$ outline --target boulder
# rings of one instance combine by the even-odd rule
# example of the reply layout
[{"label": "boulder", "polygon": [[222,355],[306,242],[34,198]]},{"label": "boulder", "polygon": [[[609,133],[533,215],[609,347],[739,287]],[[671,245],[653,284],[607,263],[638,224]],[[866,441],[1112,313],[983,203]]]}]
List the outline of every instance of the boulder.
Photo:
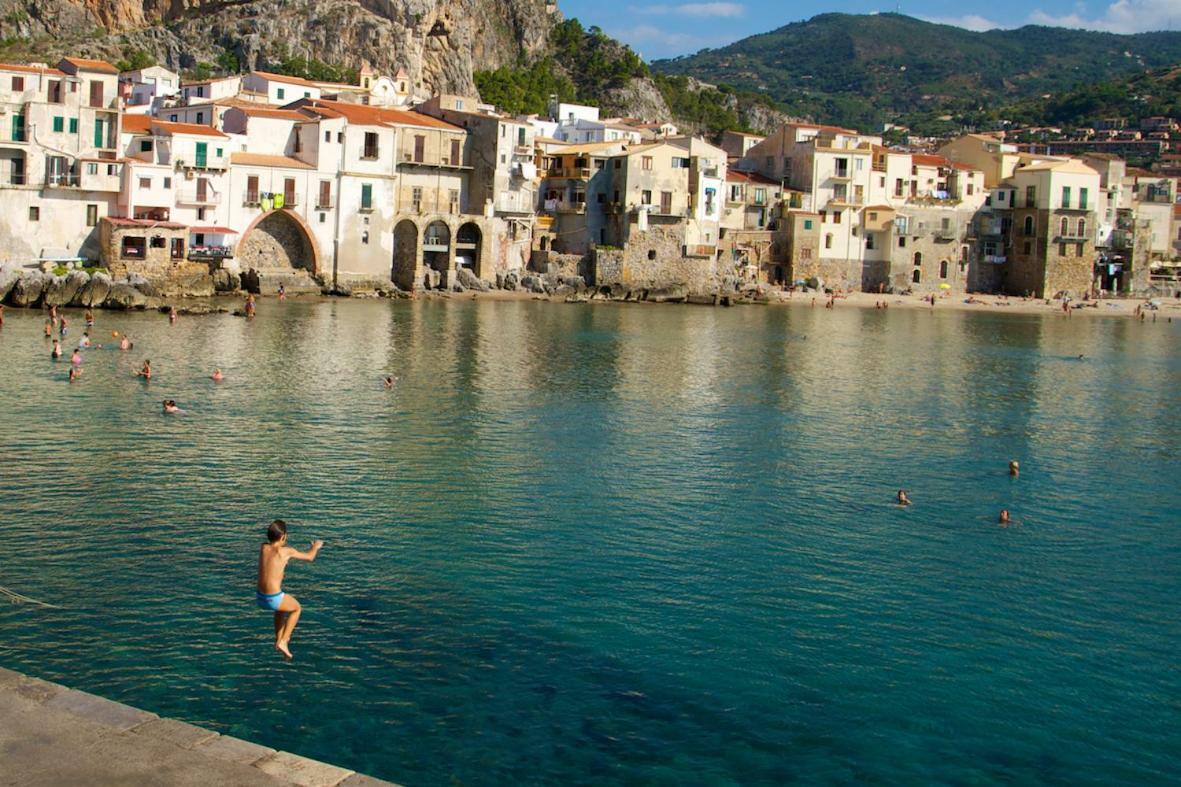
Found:
[{"label": "boulder", "polygon": [[128,276],[127,283],[148,297],[160,295],[157,289],[147,278],[140,274],[133,273]]},{"label": "boulder", "polygon": [[75,305],[86,307],[95,307],[103,305],[110,291],[113,282],[108,274],[101,272],[96,272],[82,288],[75,299]]},{"label": "boulder", "polygon": [[103,303],[104,308],[125,310],[144,309],[148,304],[148,297],[138,289],[125,282],[117,282],[112,285],[108,294]]},{"label": "boulder", "polygon": [[510,271],[504,275],[502,287],[506,290],[511,291],[516,291],[520,285],[520,275],[515,271]]},{"label": "boulder", "polygon": [[486,292],[490,289],[489,285],[476,276],[472,271],[465,267],[460,267],[457,272],[457,283],[468,289]]},{"label": "boulder", "polygon": [[22,307],[28,307],[35,306],[41,296],[49,277],[39,271],[30,270],[24,272],[14,284],[9,293],[9,301],[13,306]]},{"label": "boulder", "polygon": [[224,269],[218,269],[213,272],[213,284],[215,292],[231,292],[237,290],[239,285],[239,280],[237,276],[229,271]]},{"label": "boulder", "polygon": [[586,284],[582,276],[565,276],[560,279],[561,284],[576,291],[581,291],[586,288]]},{"label": "boulder", "polygon": [[75,270],[62,277],[55,277],[46,289],[43,296],[43,304],[48,305],[65,306],[73,303],[78,295],[89,281],[89,274],[82,271]]},{"label": "boulder", "polygon": [[429,290],[431,290],[439,288],[442,278],[440,272],[430,268],[427,268],[424,273],[424,287]]},{"label": "boulder", "polygon": [[647,294],[647,300],[656,303],[680,303],[685,301],[688,296],[688,292],[687,288],[681,285],[674,285],[668,287],[650,290]]},{"label": "boulder", "polygon": [[466,288],[458,280],[452,284],[451,290],[456,293],[462,293],[466,292]]},{"label": "boulder", "polygon": [[20,271],[13,265],[7,264],[0,267],[0,304],[4,301],[20,276]]},{"label": "boulder", "polygon": [[327,294],[336,296],[347,297],[353,295],[353,289],[347,282],[339,281],[333,286],[332,286],[327,290]]}]

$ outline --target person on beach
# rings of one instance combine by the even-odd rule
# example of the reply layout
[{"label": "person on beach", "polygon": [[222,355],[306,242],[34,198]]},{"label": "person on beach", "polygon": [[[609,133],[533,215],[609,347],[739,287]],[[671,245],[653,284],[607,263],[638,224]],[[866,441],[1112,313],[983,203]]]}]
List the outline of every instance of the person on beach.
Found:
[{"label": "person on beach", "polygon": [[146,358],[141,369],[138,373],[137,371],[137,376],[142,378],[146,381],[151,379],[152,374],[151,361]]},{"label": "person on beach", "polygon": [[184,410],[178,407],[174,399],[163,400],[163,414],[184,414]]},{"label": "person on beach", "polygon": [[908,506],[912,504],[905,490],[899,489],[897,493],[897,504],[900,506]]},{"label": "person on beach", "polygon": [[1009,460],[1008,467],[1009,471],[1009,475],[1014,478],[1019,476],[1019,464],[1018,460]]},{"label": "person on beach", "polygon": [[71,363],[73,366],[77,366],[81,365],[82,361],[80,353],[80,348],[75,348],[72,354],[71,359]]},{"label": "person on beach", "polygon": [[1001,509],[998,518],[998,524],[1003,526],[1007,526],[1010,522],[1010,514],[1008,509]]},{"label": "person on beach", "polygon": [[301,552],[287,545],[287,525],[283,520],[275,519],[267,529],[267,543],[260,545],[256,594],[256,601],[260,607],[274,612],[275,647],[288,661],[293,658],[289,646],[290,639],[301,612],[301,606],[294,596],[284,593],[281,588],[285,570],[289,560],[293,559],[311,562],[315,559],[324,542],[314,539],[308,552]]},{"label": "person on beach", "polygon": [[224,380],[224,376],[219,367],[215,369],[211,375],[211,380],[216,382],[220,382]]},{"label": "person on beach", "polygon": [[51,351],[51,357],[53,360],[57,360],[61,358],[63,354],[62,348],[61,347],[60,340],[54,338],[53,343],[53,347]]}]

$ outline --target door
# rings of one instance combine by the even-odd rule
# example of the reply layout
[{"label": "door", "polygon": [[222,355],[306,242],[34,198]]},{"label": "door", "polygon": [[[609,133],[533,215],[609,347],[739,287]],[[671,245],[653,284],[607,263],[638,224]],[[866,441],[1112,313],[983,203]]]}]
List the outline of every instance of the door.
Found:
[{"label": "door", "polygon": [[94,142],[94,147],[98,148],[102,148],[106,147],[106,136],[105,132],[106,126],[106,121],[102,119],[95,119]]},{"label": "door", "polygon": [[451,152],[450,163],[454,166],[458,166],[462,163],[461,158],[461,142],[458,140],[451,140]]},{"label": "door", "polygon": [[206,167],[207,163],[207,143],[203,142],[196,143],[195,156],[195,166],[202,168]]},{"label": "door", "polygon": [[294,178],[286,178],[284,181],[284,204],[288,207],[295,207],[295,192],[296,184]]},{"label": "door", "polygon": [[331,182],[327,180],[321,180],[319,187],[318,207],[326,209],[331,207]]},{"label": "door", "polygon": [[425,143],[425,136],[416,136],[415,139],[413,160],[417,163],[421,163],[424,161]]},{"label": "door", "polygon": [[200,178],[197,180],[196,197],[197,203],[204,203],[207,201],[208,193],[208,180],[205,178]]},{"label": "door", "polygon": [[89,82],[89,95],[91,107],[103,107],[103,85],[101,81],[94,80]]},{"label": "door", "polygon": [[184,252],[184,241],[179,238],[173,238],[171,241],[171,258],[175,260],[182,259]]}]

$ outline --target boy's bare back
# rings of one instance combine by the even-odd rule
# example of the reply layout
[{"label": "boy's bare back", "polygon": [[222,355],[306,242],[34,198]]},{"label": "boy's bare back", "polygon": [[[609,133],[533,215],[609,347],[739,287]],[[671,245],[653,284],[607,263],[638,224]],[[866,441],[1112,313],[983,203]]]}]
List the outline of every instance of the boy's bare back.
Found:
[{"label": "boy's bare back", "polygon": [[265,594],[280,593],[286,566],[291,558],[312,561],[324,542],[318,540],[313,542],[311,548],[307,554],[283,544],[264,543],[260,547],[258,570],[258,591]]}]

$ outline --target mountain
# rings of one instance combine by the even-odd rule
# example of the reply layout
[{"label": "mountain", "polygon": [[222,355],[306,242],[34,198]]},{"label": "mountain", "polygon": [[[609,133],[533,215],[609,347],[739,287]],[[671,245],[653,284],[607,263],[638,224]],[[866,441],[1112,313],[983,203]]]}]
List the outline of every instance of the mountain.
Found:
[{"label": "mountain", "polygon": [[858,15],[824,14],[716,49],[650,64],[655,73],[685,76],[763,93],[788,113],[866,129],[879,128],[882,122],[948,115],[979,116],[1002,104],[1034,98],[1181,62],[1181,32],[1164,32],[1127,35],[1037,26],[979,32],[928,22],[894,13]]},{"label": "mountain", "polygon": [[158,63],[182,71],[201,73],[266,67],[285,62],[315,61],[353,69],[366,62],[389,74],[404,67],[414,82],[428,89],[469,94],[475,91],[472,74],[476,66],[493,67],[531,57],[546,46],[551,27],[559,18],[554,0],[0,0],[0,59],[52,61],[65,54]]}]

